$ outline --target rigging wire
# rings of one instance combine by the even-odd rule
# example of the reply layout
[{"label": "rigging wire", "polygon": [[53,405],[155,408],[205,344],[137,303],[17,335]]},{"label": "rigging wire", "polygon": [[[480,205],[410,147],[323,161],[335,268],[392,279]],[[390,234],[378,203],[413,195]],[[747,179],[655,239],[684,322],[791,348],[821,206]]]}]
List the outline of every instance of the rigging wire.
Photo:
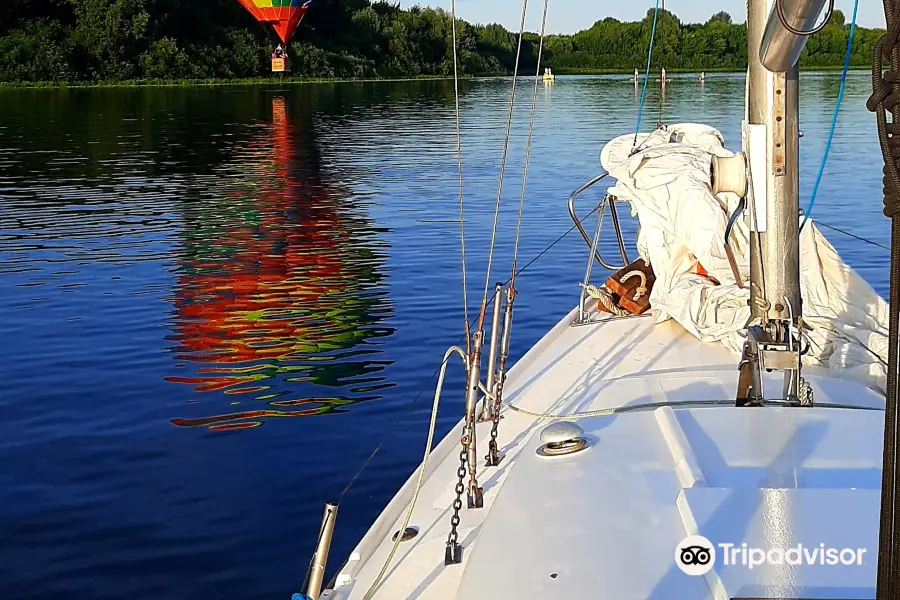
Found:
[{"label": "rigging wire", "polygon": [[457,161],[459,196],[460,230],[462,273],[463,306],[465,329],[465,337],[467,356],[471,354],[471,340],[468,313],[467,296],[467,270],[465,248],[464,201],[460,116],[458,66],[458,42],[456,26],[455,0],[451,0],[451,11],[453,51],[454,86],[457,153]]},{"label": "rigging wire", "polygon": [[657,129],[663,129],[663,123],[662,119],[664,106],[665,94],[665,82],[664,78],[661,83],[659,100],[657,125]]},{"label": "rigging wire", "polygon": [[659,0],[656,0],[656,5],[654,11],[654,16],[652,24],[650,42],[648,50],[647,63],[643,87],[640,100],[636,126],[635,129],[635,136],[633,144],[633,148],[637,146],[637,143],[645,100],[647,90],[649,81],[651,63],[659,11]]},{"label": "rigging wire", "polygon": [[[336,504],[339,504],[365,469],[366,469],[383,446],[387,439],[392,436],[396,429],[410,412],[421,396],[425,389],[434,379],[440,370],[440,365],[431,375],[428,380],[419,390],[414,398],[388,431],[387,433],[352,478],[341,493]],[[522,275],[526,271],[540,259],[577,229],[573,224],[566,232],[562,234],[535,256],[524,266],[516,271],[516,276]],[[578,221],[582,223],[599,209],[599,205]],[[504,287],[512,282],[512,277],[503,283]],[[470,328],[475,325],[474,320],[469,323]],[[460,338],[457,343],[461,343],[464,339]],[[488,304],[493,302],[492,296]]]},{"label": "rigging wire", "polygon": [[[434,371],[426,382],[422,385],[413,399],[408,404],[391,426],[342,491],[335,504],[340,505],[344,498],[362,474],[366,470],[389,439],[393,437],[399,427],[412,412],[427,387],[435,379],[442,367],[442,362]],[[566,238],[576,230],[577,225],[572,225],[569,229],[558,237],[536,255],[526,264],[514,274],[521,275]],[[581,225],[601,207],[599,205],[578,221]],[[512,277],[503,283],[504,287],[512,282]],[[460,337],[455,344],[461,344],[464,338]],[[468,324],[470,329],[475,325],[474,320]],[[307,573],[311,573],[312,565],[312,558]],[[488,304],[493,303],[493,295]],[[301,589],[306,587],[306,582]]]},{"label": "rigging wire", "polygon": [[512,263],[510,282],[513,293],[515,289],[515,279],[520,238],[527,184],[528,168],[530,159],[537,99],[539,80],[547,17],[549,0],[544,0],[543,14],[541,24],[540,39],[537,57],[537,64],[532,98],[531,109],[523,172],[521,192],[519,205]]},{"label": "rigging wire", "polygon": [[[808,205],[800,228],[801,232],[808,220],[813,209],[819,187],[822,180],[826,164],[832,143],[842,101],[845,90],[846,81],[848,73],[852,50],[858,10],[859,0],[855,0],[853,12],[848,39],[839,91],[823,156]],[[778,0],[776,0],[776,5],[778,5]]]},{"label": "rigging wire", "polygon": [[[664,65],[661,71],[660,88],[658,107],[657,129],[663,129],[662,116],[663,112],[665,95],[666,75]],[[665,14],[665,0],[661,0],[661,12]]]},{"label": "rigging wire", "polygon": [[495,246],[503,183],[509,145],[511,128],[514,110],[516,89],[527,11],[527,0],[523,0],[519,35],[509,107],[504,146],[502,155],[497,197],[493,222],[491,239],[487,266],[487,270],[480,312],[476,331],[480,331],[483,325],[487,303],[493,256]]},{"label": "rigging wire", "polygon": [[832,226],[822,222],[820,219],[815,222],[819,226],[823,226],[836,232],[841,233],[850,237],[888,251],[890,251],[890,247],[885,245],[852,233],[843,229]]}]

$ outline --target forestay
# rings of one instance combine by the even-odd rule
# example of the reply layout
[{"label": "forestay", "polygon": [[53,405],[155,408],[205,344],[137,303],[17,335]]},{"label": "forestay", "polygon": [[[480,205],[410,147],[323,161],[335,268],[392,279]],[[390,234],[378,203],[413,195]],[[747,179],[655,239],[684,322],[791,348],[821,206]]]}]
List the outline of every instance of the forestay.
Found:
[{"label": "forestay", "polygon": [[[651,304],[658,322],[672,318],[703,342],[720,341],[737,355],[743,350],[744,329],[750,316],[749,295],[749,226],[743,218],[737,220],[729,239],[744,287],[738,286],[725,250],[725,232],[728,220],[740,201],[735,194],[713,194],[710,185],[711,157],[734,155],[724,147],[724,136],[712,127],[696,124],[676,124],[641,136],[625,135],[610,141],[601,152],[601,165],[618,181],[608,192],[630,204],[640,223],[637,245],[640,256],[651,263],[657,278],[651,294]],[[810,346],[803,363],[824,366],[844,377],[851,376],[882,392],[885,388],[889,305],[847,264],[811,221],[800,234],[801,287],[803,320],[812,328],[805,334]]]}]

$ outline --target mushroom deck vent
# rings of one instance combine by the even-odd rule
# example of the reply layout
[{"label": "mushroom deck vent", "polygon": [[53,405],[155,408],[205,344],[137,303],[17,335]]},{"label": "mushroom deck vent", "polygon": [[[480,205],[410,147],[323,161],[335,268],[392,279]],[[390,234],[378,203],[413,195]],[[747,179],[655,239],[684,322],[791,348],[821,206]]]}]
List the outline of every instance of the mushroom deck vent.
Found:
[{"label": "mushroom deck vent", "polygon": [[539,457],[553,457],[570,455],[585,450],[588,446],[588,442],[581,427],[574,422],[566,421],[559,421],[544,428],[541,433],[541,440],[543,444],[535,451]]}]

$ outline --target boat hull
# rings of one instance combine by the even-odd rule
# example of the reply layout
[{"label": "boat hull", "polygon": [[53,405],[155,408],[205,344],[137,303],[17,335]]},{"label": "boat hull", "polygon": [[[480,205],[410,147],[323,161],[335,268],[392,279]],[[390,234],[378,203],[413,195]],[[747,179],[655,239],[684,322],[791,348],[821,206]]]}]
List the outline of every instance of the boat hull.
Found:
[{"label": "boat hull", "polygon": [[[506,396],[512,405],[531,412],[558,415],[627,407],[619,413],[578,419],[590,447],[579,454],[548,459],[537,456],[542,428],[552,421],[505,409],[498,438],[504,458],[496,469],[478,466],[479,483],[484,486],[484,509],[463,509],[458,533],[463,552],[461,565],[443,565],[456,480],[461,423],[433,450],[410,522],[420,533],[400,545],[372,598],[474,598],[511,599],[542,592],[553,597],[595,597],[598,589],[608,590],[610,598],[735,598],[754,590],[780,590],[782,597],[859,598],[874,589],[879,486],[883,397],[860,383],[829,378],[824,370],[807,369],[806,375],[816,392],[818,408],[771,407],[738,410],[732,403],[737,384],[736,358],[721,345],[701,343],[671,321],[655,325],[651,317],[612,318],[591,325],[573,326],[573,310],[510,370]],[[675,554],[678,543],[697,532],[714,542],[769,546],[775,543],[869,548],[869,560],[862,565],[803,565],[764,569],[721,564],[704,576],[687,576],[676,567]],[[415,490],[418,472],[413,474],[355,549],[325,598],[363,599],[385,563]],[[490,423],[477,425],[478,440],[489,440]],[[852,512],[841,522],[833,519],[833,509]]]}]

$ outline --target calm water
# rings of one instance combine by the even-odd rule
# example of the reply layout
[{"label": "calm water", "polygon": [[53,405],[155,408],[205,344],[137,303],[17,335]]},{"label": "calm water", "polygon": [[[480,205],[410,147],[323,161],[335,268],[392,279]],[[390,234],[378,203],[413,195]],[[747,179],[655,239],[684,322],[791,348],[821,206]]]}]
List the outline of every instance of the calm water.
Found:
[{"label": "calm water", "polygon": [[[0,312],[5,374],[0,401],[0,599],[106,599],[287,598],[301,586],[325,502],[336,500],[352,476],[402,415],[404,420],[342,500],[329,576],[420,460],[430,406],[431,378],[446,347],[459,341],[463,323],[452,82],[299,86],[286,88],[0,91]],[[521,267],[571,227],[565,205],[569,192],[598,173],[601,144],[634,128],[637,100],[632,84],[621,78],[561,78],[553,88],[540,89],[522,239]],[[889,223],[881,214],[880,157],[872,115],[864,109],[870,78],[852,75],[815,214],[821,220],[887,245]],[[470,309],[481,299],[507,110],[509,80],[485,80],[461,85]],[[571,233],[520,276],[512,358],[517,358],[574,305],[587,256],[583,242]],[[731,150],[739,147],[744,78],[724,75],[672,81],[663,104],[664,121],[702,121],[722,129]],[[802,202],[811,191],[838,89],[838,75],[803,74]],[[531,87],[524,85],[512,137],[492,281],[508,279]],[[884,295],[887,290],[887,252],[826,230],[837,249]],[[445,434],[462,414],[460,369],[451,370],[438,433]],[[660,101],[650,93],[644,124],[654,126]]]}]

